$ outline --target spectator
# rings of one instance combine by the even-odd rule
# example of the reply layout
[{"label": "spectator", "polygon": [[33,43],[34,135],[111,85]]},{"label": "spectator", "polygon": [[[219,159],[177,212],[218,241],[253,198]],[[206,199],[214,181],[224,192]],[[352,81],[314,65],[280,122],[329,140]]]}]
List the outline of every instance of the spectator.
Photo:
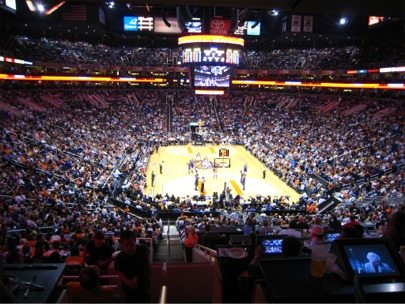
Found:
[{"label": "spectator", "polygon": [[94,235],[92,240],[87,244],[86,249],[86,263],[89,265],[94,265],[98,266],[102,274],[106,274],[107,272],[109,263],[110,263],[113,250],[112,246],[108,245],[105,241],[105,237],[103,231],[97,231]]},{"label": "spectator", "polygon": [[399,250],[401,246],[405,246],[405,211],[401,210],[395,212],[390,215],[388,221],[388,225],[385,231],[384,232],[384,236],[391,240],[393,243],[396,249]]},{"label": "spectator", "polygon": [[140,244],[136,244],[134,235],[132,231],[126,230],[122,232],[120,239],[121,251],[117,256],[115,260],[115,268],[119,276],[123,293],[125,296],[125,302],[136,303],[149,302],[150,296],[150,266],[148,256],[148,250],[146,246]]},{"label": "spectator", "polygon": [[185,236],[183,244],[185,250],[186,260],[187,264],[192,262],[192,258],[193,248],[197,245],[199,241],[199,237],[194,228],[192,225],[185,227]]},{"label": "spectator", "polygon": [[100,272],[97,266],[92,265],[82,269],[79,276],[79,282],[68,282],[67,286],[69,302],[74,303],[113,303],[120,302],[117,292],[118,291],[111,288],[100,285]]}]

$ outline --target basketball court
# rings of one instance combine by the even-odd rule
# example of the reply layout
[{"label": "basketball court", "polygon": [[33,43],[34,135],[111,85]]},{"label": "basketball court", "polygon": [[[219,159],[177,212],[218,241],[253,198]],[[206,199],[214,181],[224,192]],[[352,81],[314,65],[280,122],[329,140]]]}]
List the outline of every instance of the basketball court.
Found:
[{"label": "basketball court", "polygon": [[[200,195],[199,191],[195,189],[195,171],[189,172],[189,162],[192,160],[200,178],[204,177],[205,181],[204,186],[205,192],[207,196],[212,196],[214,192],[222,193],[225,185],[231,189],[232,196],[238,194],[246,198],[250,196],[263,195],[271,195],[272,197],[289,196],[291,202],[297,202],[299,199],[299,194],[281,180],[269,170],[266,170],[266,178],[263,180],[263,175],[264,165],[241,146],[227,145],[219,146],[215,145],[195,146],[191,144],[187,145],[160,147],[157,153],[153,153],[150,159],[147,170],[147,186],[146,193],[153,196],[159,193],[172,195],[183,197],[187,195]],[[247,168],[244,190],[241,182],[241,172],[246,164]],[[155,179],[154,186],[151,188],[151,180],[152,170],[155,174]],[[219,157],[224,155],[223,151],[229,149],[229,157]],[[217,169],[216,178],[213,167],[216,163]],[[162,174],[160,174],[160,165],[162,168]]]}]

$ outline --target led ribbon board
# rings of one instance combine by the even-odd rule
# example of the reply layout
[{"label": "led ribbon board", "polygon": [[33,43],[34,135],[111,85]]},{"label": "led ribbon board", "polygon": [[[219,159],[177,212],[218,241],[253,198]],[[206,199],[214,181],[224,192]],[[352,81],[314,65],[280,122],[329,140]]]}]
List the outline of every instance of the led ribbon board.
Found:
[{"label": "led ribbon board", "polygon": [[200,43],[215,43],[226,44],[244,46],[244,39],[236,37],[225,36],[219,35],[190,35],[192,36],[187,36],[179,37],[178,41],[178,45],[182,45]]}]

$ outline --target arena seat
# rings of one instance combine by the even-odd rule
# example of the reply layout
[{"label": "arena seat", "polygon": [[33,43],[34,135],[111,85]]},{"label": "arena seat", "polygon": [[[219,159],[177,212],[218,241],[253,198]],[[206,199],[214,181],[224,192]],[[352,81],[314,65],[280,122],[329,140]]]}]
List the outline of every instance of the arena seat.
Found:
[{"label": "arena seat", "polygon": [[167,303],[200,302],[221,302],[221,296],[217,271],[215,263],[199,263],[177,264],[167,264],[167,278],[166,282],[167,288]]},{"label": "arena seat", "polygon": [[151,300],[152,303],[157,303],[159,300],[159,298],[162,286],[165,282],[166,270],[166,263],[153,263],[152,265],[151,263],[150,276]]}]

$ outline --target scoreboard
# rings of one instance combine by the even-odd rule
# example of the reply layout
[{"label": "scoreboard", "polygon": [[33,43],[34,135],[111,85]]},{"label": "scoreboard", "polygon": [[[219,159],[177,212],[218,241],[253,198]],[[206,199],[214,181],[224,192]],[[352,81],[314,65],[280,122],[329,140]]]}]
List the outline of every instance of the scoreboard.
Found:
[{"label": "scoreboard", "polygon": [[240,61],[240,50],[232,47],[228,47],[211,45],[206,45],[204,46],[197,46],[185,48],[182,55],[183,63],[187,64],[190,63],[213,64],[220,64],[239,65]]},{"label": "scoreboard", "polygon": [[220,148],[219,151],[219,157],[229,157],[229,149],[225,148]]}]

